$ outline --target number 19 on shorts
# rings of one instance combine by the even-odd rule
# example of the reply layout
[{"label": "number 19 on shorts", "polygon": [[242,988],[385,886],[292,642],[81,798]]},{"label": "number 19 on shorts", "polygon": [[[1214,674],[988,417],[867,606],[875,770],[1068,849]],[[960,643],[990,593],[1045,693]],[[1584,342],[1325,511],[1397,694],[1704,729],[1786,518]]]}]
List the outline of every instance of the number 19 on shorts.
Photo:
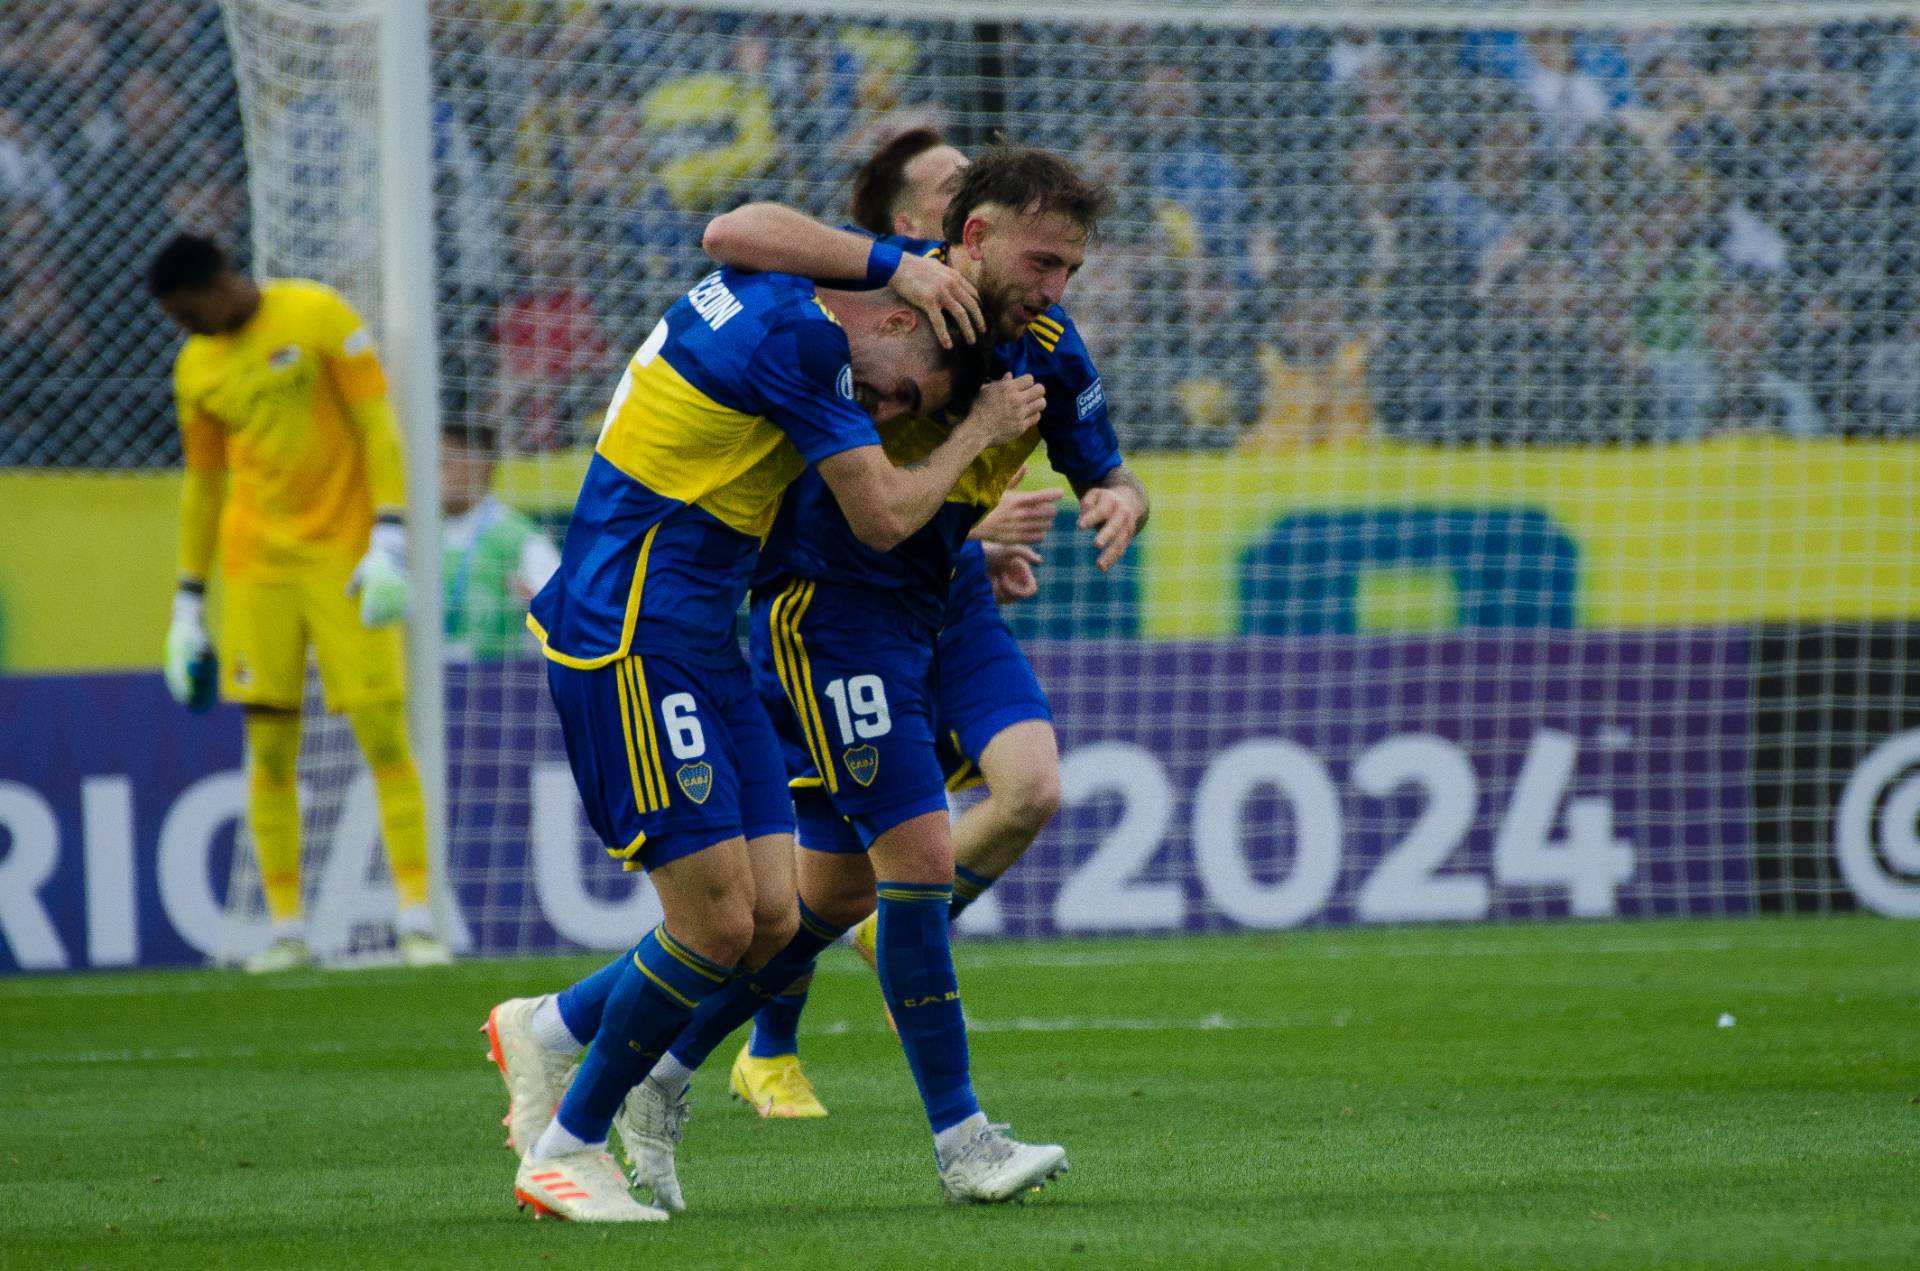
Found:
[{"label": "number 19 on shorts", "polygon": [[841,739],[843,745],[853,745],[858,740],[867,740],[883,736],[890,732],[892,724],[883,681],[878,675],[868,674],[834,679],[826,686],[825,695],[832,702]]}]

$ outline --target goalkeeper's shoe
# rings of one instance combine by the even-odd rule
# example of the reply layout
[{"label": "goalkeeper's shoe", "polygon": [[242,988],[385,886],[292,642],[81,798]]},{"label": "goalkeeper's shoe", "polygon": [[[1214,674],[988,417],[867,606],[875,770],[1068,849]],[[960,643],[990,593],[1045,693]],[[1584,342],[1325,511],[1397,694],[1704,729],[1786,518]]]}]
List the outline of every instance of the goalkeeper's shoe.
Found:
[{"label": "goalkeeper's shoe", "polygon": [[481,1030],[488,1036],[488,1055],[500,1071],[509,1095],[507,1146],[522,1154],[530,1150],[551,1122],[568,1083],[574,1056],[551,1050],[541,1043],[532,1029],[533,1016],[542,999],[522,998],[506,1000],[493,1008]]},{"label": "goalkeeper's shoe", "polygon": [[402,621],[407,615],[410,605],[410,589],[407,571],[405,530],[397,521],[381,520],[373,528],[368,549],[355,569],[346,588],[347,596],[360,598],[362,625],[370,629],[387,626]]},{"label": "goalkeeper's shoe", "polygon": [[312,965],[312,955],[305,940],[290,936],[277,939],[266,948],[246,959],[242,965],[248,974],[273,974],[308,968]]},{"label": "goalkeeper's shoe", "polygon": [[669,1219],[666,1211],[639,1203],[631,1195],[617,1164],[603,1148],[595,1147],[577,1153],[545,1159],[526,1159],[520,1163],[514,1186],[514,1196],[521,1209],[531,1207],[536,1218],[546,1216],[577,1222],[657,1222]]},{"label": "goalkeeper's shoe", "polygon": [[940,1163],[939,1178],[949,1203],[1002,1203],[1039,1189],[1048,1180],[1068,1169],[1066,1150],[1058,1145],[1026,1144],[1009,1137],[1000,1126],[987,1125]]},{"label": "goalkeeper's shoe", "polygon": [[802,1068],[797,1054],[761,1058],[750,1055],[751,1041],[744,1045],[733,1063],[730,1075],[730,1085],[734,1095],[751,1106],[762,1118],[815,1118],[829,1115]]},{"label": "goalkeeper's shoe", "polygon": [[[849,939],[850,946],[877,976],[877,932],[878,912],[870,915],[852,929]],[[890,1030],[898,1037],[898,1030],[889,1008],[883,1004],[883,1012]]]},{"label": "goalkeeper's shoe", "polygon": [[685,1089],[672,1100],[653,1081],[643,1080],[630,1091],[614,1119],[613,1128],[618,1132],[633,1187],[647,1195],[654,1205],[677,1213],[686,1207],[677,1175],[676,1154],[690,1110]]},{"label": "goalkeeper's shoe", "polygon": [[424,932],[407,932],[400,935],[397,942],[399,956],[403,965],[410,967],[437,967],[450,965],[453,961],[452,951],[445,942],[433,934]]}]

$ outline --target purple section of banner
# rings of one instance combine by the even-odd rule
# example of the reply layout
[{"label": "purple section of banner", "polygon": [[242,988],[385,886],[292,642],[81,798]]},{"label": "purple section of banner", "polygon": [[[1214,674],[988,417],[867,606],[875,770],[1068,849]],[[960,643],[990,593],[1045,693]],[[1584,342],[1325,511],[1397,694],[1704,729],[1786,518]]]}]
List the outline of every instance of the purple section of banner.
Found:
[{"label": "purple section of banner", "polygon": [[[1029,651],[1054,704],[1072,797],[1077,759],[1098,742],[1120,743],[1101,759],[1141,765],[1130,791],[1069,803],[1039,846],[999,888],[1009,930],[1040,935],[1060,927],[1060,886],[1114,838],[1119,817],[1148,803],[1140,791],[1162,774],[1173,797],[1169,825],[1144,865],[1127,875],[1136,885],[1178,884],[1186,901],[1185,925],[1204,929],[1236,925],[1215,899],[1250,881],[1206,865],[1234,853],[1197,854],[1198,795],[1224,755],[1259,738],[1292,743],[1322,762],[1338,803],[1337,874],[1331,894],[1305,921],[1341,924],[1359,918],[1357,898],[1390,851],[1410,852],[1409,837],[1422,814],[1459,801],[1463,775],[1473,784],[1464,827],[1432,824],[1428,841],[1456,840],[1431,872],[1491,882],[1484,910],[1460,900],[1446,917],[1559,917],[1571,911],[1565,887],[1504,885],[1493,875],[1493,846],[1530,750],[1571,745],[1576,755],[1565,785],[1536,784],[1534,794],[1559,797],[1545,811],[1549,836],[1566,834],[1565,804],[1582,798],[1608,810],[1612,837],[1632,848],[1632,868],[1609,911],[1624,915],[1743,913],[1753,906],[1749,819],[1749,638],[1739,631],[1697,633],[1490,632],[1486,634],[1163,643],[1039,644]],[[1276,884],[1295,862],[1301,811],[1268,789],[1250,796],[1238,817],[1238,845],[1256,885]],[[1353,783],[1355,760],[1388,741],[1407,778],[1386,793],[1364,794]],[[1089,912],[1068,925],[1100,930],[1099,914]],[[1418,914],[1418,896],[1402,906]]]},{"label": "purple section of banner", "polygon": [[[1162,643],[1103,641],[1040,643],[1031,652],[1061,732],[1066,800],[1057,821],[969,919],[968,928],[1037,935],[1082,931],[1210,929],[1453,919],[1741,913],[1751,909],[1749,639],[1744,633],[1501,632],[1488,634]],[[167,702],[156,675],[0,679],[0,969],[194,963],[214,947],[243,785],[238,712],[191,717]],[[539,663],[450,667],[450,874],[478,952],[523,952],[627,942],[639,879],[610,863],[582,824]]]}]

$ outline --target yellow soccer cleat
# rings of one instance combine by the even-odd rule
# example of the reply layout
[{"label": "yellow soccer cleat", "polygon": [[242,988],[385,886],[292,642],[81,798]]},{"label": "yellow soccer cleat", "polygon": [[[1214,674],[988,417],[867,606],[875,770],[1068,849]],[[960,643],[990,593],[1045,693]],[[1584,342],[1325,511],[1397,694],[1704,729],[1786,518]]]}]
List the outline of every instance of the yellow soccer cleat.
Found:
[{"label": "yellow soccer cleat", "polygon": [[878,916],[877,912],[870,915],[852,929],[849,940],[850,945],[872,971],[877,974],[877,930]]},{"label": "yellow soccer cleat", "polygon": [[816,1118],[828,1115],[805,1074],[796,1053],[761,1059],[750,1055],[750,1042],[742,1048],[731,1069],[730,1086],[735,1096],[747,1103],[762,1117],[797,1118]]}]

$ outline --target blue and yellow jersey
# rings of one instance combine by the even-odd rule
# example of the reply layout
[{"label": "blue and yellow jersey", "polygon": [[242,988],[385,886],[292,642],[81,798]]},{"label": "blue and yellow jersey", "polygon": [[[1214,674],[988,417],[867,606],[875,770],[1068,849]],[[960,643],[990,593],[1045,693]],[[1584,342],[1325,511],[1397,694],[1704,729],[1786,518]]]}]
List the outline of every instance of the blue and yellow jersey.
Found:
[{"label": "blue and yellow jersey", "polygon": [[733,620],[783,493],[809,462],[879,441],[871,420],[855,403],[848,340],[807,279],[721,270],[709,275],[671,308],[631,360],[610,405],[565,539],[561,567],[533,601],[528,622],[551,660],[588,670],[635,652],[668,653],[699,664],[726,665],[739,660]]},{"label": "blue and yellow jersey", "polygon": [[[1014,441],[985,452],[968,468],[931,522],[891,552],[879,553],[859,542],[824,481],[811,470],[796,483],[781,509],[755,575],[756,587],[794,576],[886,592],[935,629],[941,623],[955,558],[974,524],[999,501],[1018,469],[1043,441],[1052,467],[1081,489],[1100,480],[1123,462],[1098,374],[1073,322],[1057,305],[1031,323],[1019,338],[996,347],[992,376],[1032,374],[1045,388],[1046,403],[1038,426]],[[901,466],[922,459],[945,438],[950,424],[944,419],[920,417],[887,426],[881,440],[891,461]],[[895,237],[904,249],[930,254],[942,245]]]}]

